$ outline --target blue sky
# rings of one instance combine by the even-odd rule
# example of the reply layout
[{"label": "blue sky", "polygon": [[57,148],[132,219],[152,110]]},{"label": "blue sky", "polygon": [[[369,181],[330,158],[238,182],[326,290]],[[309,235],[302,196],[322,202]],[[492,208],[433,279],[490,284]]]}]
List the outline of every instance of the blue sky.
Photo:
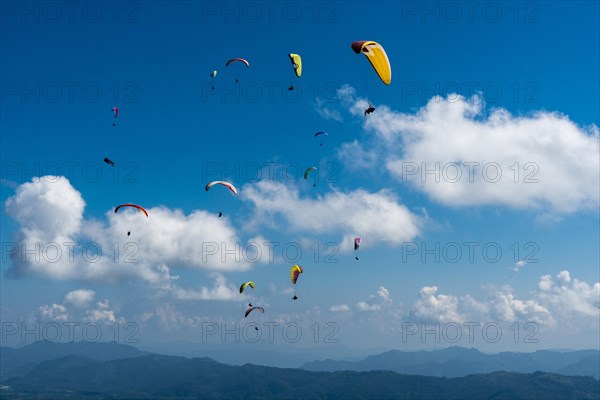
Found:
[{"label": "blue sky", "polygon": [[[503,326],[535,320],[540,326],[539,344],[500,342],[496,348],[572,347],[576,336],[580,347],[597,347],[599,302],[598,206],[599,42],[597,2],[486,2],[471,10],[461,3],[394,2],[280,2],[271,8],[263,3],[171,2],[86,3],[71,10],[69,3],[5,2],[2,6],[1,72],[2,78],[2,187],[2,321],[70,321],[138,323],[142,340],[165,341],[174,339],[197,340],[202,321],[239,322],[248,299],[266,306],[265,320],[308,325],[332,321],[339,325],[339,342],[350,347],[401,346],[396,339],[403,323],[497,322]],[[105,258],[92,267],[79,255],[73,263],[62,257],[51,265],[10,260],[8,246],[17,243],[52,243],[68,239],[80,244],[98,243]],[[273,262],[224,262],[203,260],[199,252],[208,242],[247,246],[248,242],[280,242]],[[422,175],[422,163],[433,169],[455,162],[499,163],[503,181],[491,183],[481,178],[436,183],[432,175]],[[385,48],[393,69],[391,86],[383,85],[365,58],[350,51],[351,41],[376,40]],[[298,285],[299,302],[290,300],[289,267],[295,262],[306,267]],[[113,215],[114,206],[128,201],[142,205],[151,213],[147,221],[134,213]],[[205,193],[205,183],[222,178],[233,182],[241,192],[235,197],[219,186]],[[258,283],[252,298],[242,298],[232,290],[248,279]],[[295,78],[287,54],[300,53],[304,65],[302,78]],[[140,264],[122,264],[126,242],[133,242]],[[309,165],[319,165],[317,186],[298,177]],[[302,248],[302,258],[286,260],[280,249],[285,245]],[[251,66],[224,65],[232,57],[245,57]],[[365,237],[356,262],[351,239]],[[325,260],[328,242],[335,243],[334,264]],[[121,249],[121,262],[110,262],[115,241]],[[370,101],[378,109],[366,118],[361,113]],[[400,174],[416,164],[418,173],[406,177]],[[101,162],[106,156],[117,162],[115,169]],[[330,133],[321,140],[312,137],[317,130]],[[60,175],[24,185],[41,175]],[[411,345],[420,348],[441,345],[427,342]],[[112,118],[111,107],[119,106],[119,118]],[[465,242],[475,247],[472,260]]]}]

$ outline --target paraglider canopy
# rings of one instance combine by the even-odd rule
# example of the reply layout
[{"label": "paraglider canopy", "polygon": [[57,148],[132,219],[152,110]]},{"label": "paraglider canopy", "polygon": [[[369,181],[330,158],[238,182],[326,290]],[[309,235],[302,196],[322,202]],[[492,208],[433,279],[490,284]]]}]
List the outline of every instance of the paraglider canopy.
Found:
[{"label": "paraglider canopy", "polygon": [[124,207],[132,207],[137,209],[144,213],[148,218],[149,216],[149,215],[147,211],[142,207],[138,205],[134,204],[121,204],[115,208],[115,212],[116,214],[119,210],[120,209]]},{"label": "paraglider canopy", "polygon": [[245,313],[245,319],[253,310],[257,310],[261,312],[262,313],[266,312],[265,311],[263,307],[252,307],[248,309],[247,310]]},{"label": "paraglider canopy", "polygon": [[357,250],[359,248],[362,241],[362,238],[358,237],[357,236],[354,240],[354,250]]},{"label": "paraglider canopy", "polygon": [[235,195],[237,195],[237,190],[231,183],[224,181],[214,181],[209,183],[205,186],[205,190],[207,191],[211,188],[216,185],[221,185],[226,187]]},{"label": "paraglider canopy", "polygon": [[391,66],[389,60],[385,51],[379,43],[372,41],[357,41],[352,43],[351,47],[356,54],[363,53],[367,58],[384,84],[389,85],[391,82]]},{"label": "paraglider canopy", "polygon": [[251,281],[243,283],[240,287],[240,294],[242,294],[246,287],[249,286],[252,288],[255,288],[255,286],[254,282]]},{"label": "paraglider canopy", "polygon": [[246,60],[242,58],[233,58],[226,63],[226,67],[233,63],[234,62],[238,61],[243,63],[248,67],[250,66],[249,62]]},{"label": "paraglider canopy", "polygon": [[115,165],[115,163],[111,160],[107,158],[104,158],[104,162],[114,167]]},{"label": "paraglider canopy", "polygon": [[304,174],[304,178],[305,180],[308,179],[309,174],[314,170],[317,170],[317,167],[313,166],[312,166],[308,168],[307,168]]},{"label": "paraglider canopy", "polygon": [[302,73],[302,63],[301,56],[297,54],[292,53],[288,54],[288,55],[292,63],[293,68],[295,73],[297,77],[301,77]]},{"label": "paraglider canopy", "polygon": [[293,265],[290,270],[290,277],[292,284],[296,284],[298,278],[301,273],[303,273],[303,269],[301,266],[297,265]]}]

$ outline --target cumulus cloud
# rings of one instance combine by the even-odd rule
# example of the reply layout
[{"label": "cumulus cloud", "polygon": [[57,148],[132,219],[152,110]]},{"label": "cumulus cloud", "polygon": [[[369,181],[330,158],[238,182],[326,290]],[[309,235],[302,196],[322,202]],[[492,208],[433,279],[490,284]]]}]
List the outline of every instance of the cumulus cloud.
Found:
[{"label": "cumulus cloud", "polygon": [[413,309],[413,315],[417,318],[426,321],[440,322],[443,323],[464,321],[465,319],[458,311],[458,298],[451,295],[437,294],[438,287],[434,286],[428,287],[427,286],[422,288],[419,292],[418,300],[415,303]]},{"label": "cumulus cloud", "polygon": [[38,314],[41,320],[46,320],[59,321],[78,320],[90,322],[121,322],[126,321],[122,318],[117,318],[118,310],[111,307],[108,299],[101,301],[97,301],[92,307],[92,303],[96,296],[96,291],[88,289],[78,289],[69,292],[65,295],[62,304],[41,305],[38,309]]},{"label": "cumulus cloud", "polygon": [[507,287],[494,294],[490,301],[492,307],[498,319],[505,322],[526,321],[532,321],[544,325],[550,326],[555,325],[555,321],[550,311],[534,299],[522,300],[515,298],[511,288]]},{"label": "cumulus cloud", "polygon": [[566,270],[562,270],[554,279],[549,275],[545,275],[541,277],[538,284],[539,290],[538,296],[540,301],[555,312],[559,314],[564,318],[577,317],[586,317],[591,319],[595,319],[597,324],[600,317],[600,282],[590,284],[575,278],[571,278],[570,273]]},{"label": "cumulus cloud", "polygon": [[390,302],[391,300],[389,290],[382,286],[378,288],[377,295],[382,298],[384,302]]},{"label": "cumulus cloud", "polygon": [[[398,244],[416,237],[420,231],[421,219],[412,213],[403,205],[398,203],[396,196],[387,189],[372,193],[359,189],[348,193],[336,191],[317,198],[301,197],[297,188],[274,182],[261,181],[244,187],[243,198],[254,205],[254,220],[273,222],[275,217],[283,218],[283,225],[287,230],[312,234],[327,233],[340,233],[348,243],[358,234],[365,238],[369,237],[369,242],[383,241],[394,244]],[[298,212],[298,210],[310,210],[310,212]],[[401,225],[403,229],[397,230]]]},{"label": "cumulus cloud", "polygon": [[53,304],[51,305],[44,305],[40,306],[38,310],[40,316],[42,320],[48,320],[58,322],[63,322],[69,320],[69,315],[65,306],[60,304]]},{"label": "cumulus cloud", "polygon": [[48,242],[60,239],[67,239],[74,236],[79,232],[83,218],[83,212],[86,205],[80,193],[74,189],[66,177],[47,176],[40,178],[35,178],[30,182],[24,183],[17,187],[15,195],[6,200],[6,211],[21,225],[21,234]]},{"label": "cumulus cloud", "polygon": [[110,308],[109,300],[105,299],[104,301],[97,302],[96,307],[87,311],[87,315],[86,320],[90,322],[117,322],[116,311]]},{"label": "cumulus cloud", "polygon": [[569,271],[563,270],[553,278],[550,274],[541,277],[538,283],[538,290],[532,293],[529,298],[521,299],[516,296],[513,289],[509,286],[498,287],[489,287],[487,299],[478,300],[468,294],[460,297],[450,294],[439,294],[437,286],[427,286],[422,288],[412,310],[411,317],[425,321],[442,322],[487,321],[492,320],[506,323],[531,321],[549,327],[564,327],[566,323],[571,326],[598,328],[600,315],[600,281],[592,284],[571,277]]},{"label": "cumulus cloud", "polygon": [[[187,215],[180,210],[173,210],[160,206],[147,209],[151,217],[147,218],[136,210],[125,210],[115,213],[111,210],[106,212],[106,223],[84,218],[85,203],[80,193],[63,177],[46,176],[21,185],[16,189],[16,193],[6,201],[6,212],[20,224],[15,243],[10,252],[12,264],[9,270],[9,275],[20,276],[29,274],[62,280],[73,279],[98,282],[109,282],[135,280],[168,287],[178,276],[171,276],[166,264],[182,267],[224,271],[246,269],[252,265],[241,255],[243,246],[229,221],[199,209]],[[131,238],[125,235],[131,230]]]},{"label": "cumulus cloud", "polygon": [[85,308],[89,306],[94,299],[96,295],[95,290],[83,289],[80,289],[68,292],[64,299],[64,303],[71,305],[76,308]]},{"label": "cumulus cloud", "polygon": [[[378,106],[376,112],[364,121],[364,127],[376,137],[378,142],[384,142],[386,150],[376,149],[391,175],[423,192],[436,201],[451,206],[502,205],[518,209],[536,209],[542,216],[561,215],[582,210],[596,210],[600,202],[600,197],[597,190],[600,177],[600,132],[597,126],[581,127],[559,112],[538,111],[526,116],[515,116],[503,108],[491,109],[487,115],[482,97],[477,95],[468,99],[453,93],[446,98],[434,97],[422,108],[414,113],[398,113],[385,106]],[[352,87],[343,87],[338,94],[353,114],[360,115],[366,101],[357,97]]]},{"label": "cumulus cloud", "polygon": [[535,299],[522,300],[515,297],[511,288],[507,286],[500,289],[491,288],[488,298],[482,301],[477,300],[468,294],[460,297],[438,293],[438,286],[422,287],[419,293],[419,297],[414,305],[412,316],[424,321],[446,323],[454,322],[461,323],[469,320],[486,321],[492,320],[507,323],[519,321],[533,321],[537,323],[551,326],[556,323],[550,311]]},{"label": "cumulus cloud", "polygon": [[380,311],[385,307],[389,307],[393,302],[390,296],[389,290],[382,286],[380,286],[375,294],[370,296],[371,304],[364,301],[359,301],[355,307],[360,311]]}]

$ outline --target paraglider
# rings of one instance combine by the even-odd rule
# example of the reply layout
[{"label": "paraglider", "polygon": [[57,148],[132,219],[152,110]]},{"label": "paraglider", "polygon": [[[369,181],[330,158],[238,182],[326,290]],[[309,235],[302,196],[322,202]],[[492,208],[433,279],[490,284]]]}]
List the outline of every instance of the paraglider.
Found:
[{"label": "paraglider", "polygon": [[[317,137],[321,135],[329,136],[328,133],[320,131],[316,133],[315,132],[314,137]],[[320,143],[320,147],[321,146],[324,144]]]},{"label": "paraglider", "polygon": [[[317,167],[314,166],[308,167],[304,173],[304,179],[307,180],[308,178],[308,177],[313,170],[317,170]],[[313,187],[316,187],[316,184],[313,184]]]},{"label": "paraglider", "polygon": [[[250,65],[248,61],[242,58],[233,58],[226,63],[226,67],[235,62],[240,62],[244,63],[247,67],[250,67]],[[236,83],[240,83],[239,82],[238,78],[235,79]]]},{"label": "paraglider", "polygon": [[314,170],[317,170],[317,167],[313,166],[312,166],[308,168],[307,168],[304,174],[304,178],[305,180],[308,179],[309,174]]},{"label": "paraglider", "polygon": [[364,116],[365,116],[375,111],[375,109],[372,105],[368,105],[370,106],[364,111]]},{"label": "paraglider", "polygon": [[262,313],[266,312],[265,311],[263,307],[251,307],[253,306],[249,307],[245,313],[245,318],[248,317],[248,316],[253,310],[257,310],[261,312]]},{"label": "paraglider", "polygon": [[[217,185],[221,185],[229,189],[233,194],[237,196],[238,192],[235,186],[234,187],[231,183],[224,181],[214,181],[209,183],[205,186],[205,190],[208,192],[213,186]],[[219,210],[218,217],[219,218],[221,218],[224,214],[220,211]]]},{"label": "paraglider", "polygon": [[209,183],[205,186],[205,190],[207,191],[211,188],[216,185],[221,185],[226,187],[235,195],[237,195],[237,190],[231,183],[224,181],[214,181]]},{"label": "paraglider", "polygon": [[356,41],[351,44],[353,51],[357,54],[363,53],[367,58],[384,84],[389,85],[391,82],[391,66],[389,60],[385,51],[379,43],[372,41]]},{"label": "paraglider", "polygon": [[[130,207],[138,209],[146,215],[146,217],[149,217],[149,215],[147,211],[142,207],[138,205],[134,204],[121,204],[115,208],[115,212],[116,214],[119,210],[120,209],[124,207]],[[128,231],[126,236],[130,236],[131,232],[132,231]]]},{"label": "paraglider", "polygon": [[111,160],[107,158],[104,158],[104,162],[112,166],[113,168],[115,165],[115,163]]},{"label": "paraglider", "polygon": [[[358,250],[362,241],[362,238],[358,237],[357,236],[354,240],[354,249],[355,251]],[[357,257],[354,258],[357,260],[359,260],[359,258]]]},{"label": "paraglider", "polygon": [[[300,78],[302,73],[302,63],[301,56],[297,54],[291,53],[287,55],[291,59],[293,69],[297,77]],[[288,90],[294,90],[293,84],[288,87]]]},{"label": "paraglider", "polygon": [[[303,269],[301,266],[297,265],[293,265],[290,270],[290,278],[293,285],[296,285],[298,279],[300,274],[303,273]],[[293,300],[297,300],[298,298],[294,289],[294,295]]]},{"label": "paraglider", "polygon": [[[115,119],[118,118],[118,112],[119,114],[118,106],[117,108],[116,106],[112,108],[113,116]],[[115,126],[115,124],[113,121],[113,126]]]},{"label": "paraglider", "polygon": [[254,282],[251,281],[243,283],[240,287],[240,294],[242,294],[246,287],[249,286],[254,289],[255,287],[255,286]]},{"label": "paraglider", "polygon": [[[210,74],[211,78],[213,78],[214,79],[217,75],[217,70],[215,70]],[[212,90],[214,90],[214,84],[212,87]]]}]

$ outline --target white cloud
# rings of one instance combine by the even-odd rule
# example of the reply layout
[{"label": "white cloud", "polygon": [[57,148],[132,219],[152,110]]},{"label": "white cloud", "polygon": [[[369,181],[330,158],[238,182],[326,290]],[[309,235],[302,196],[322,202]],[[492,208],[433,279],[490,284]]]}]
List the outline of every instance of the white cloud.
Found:
[{"label": "white cloud", "polygon": [[103,302],[96,302],[96,308],[87,311],[87,321],[92,322],[117,322],[116,313],[118,311],[110,309],[109,301],[105,299]]},{"label": "white cloud", "polygon": [[511,268],[512,271],[517,272],[525,267],[526,263],[526,261],[522,260],[520,260],[515,263],[513,268]]},{"label": "white cloud", "polygon": [[166,290],[170,290],[173,286],[173,281],[178,280],[180,276],[172,276],[170,273],[170,268],[165,264],[163,264],[156,267],[156,268],[159,272],[161,276],[160,283],[160,288]]},{"label": "white cloud", "polygon": [[555,325],[555,321],[550,311],[535,300],[531,299],[525,301],[515,298],[510,288],[506,287],[501,291],[497,292],[492,298],[490,302],[498,318],[504,322],[527,321],[532,321],[541,324],[550,326]]},{"label": "white cloud", "polygon": [[559,327],[598,328],[600,324],[600,281],[592,284],[572,278],[568,271],[562,270],[554,279],[549,275],[545,275],[540,278],[537,291],[533,292],[529,298],[519,300],[510,286],[506,286],[499,288],[492,286],[488,287],[488,297],[483,300],[477,300],[468,294],[459,298],[453,295],[439,294],[437,286],[423,287],[419,293],[419,297],[413,306],[412,317],[426,321],[445,322],[460,322],[468,320],[483,321],[488,321],[492,320],[505,323],[522,322],[532,322],[549,327]]},{"label": "white cloud", "polygon": [[244,187],[243,198],[254,205],[254,219],[263,223],[270,220],[274,224],[274,217],[280,217],[284,220],[283,225],[287,230],[314,234],[325,233],[341,233],[348,243],[357,235],[367,239],[362,243],[367,244],[380,241],[396,244],[413,239],[420,231],[421,219],[409,211],[405,206],[398,203],[395,195],[385,189],[375,193],[370,193],[361,189],[346,193],[337,191],[315,198],[301,198],[298,189],[279,183],[262,181]]},{"label": "white cloud", "polygon": [[190,300],[209,300],[232,301],[237,301],[243,298],[239,295],[239,289],[232,284],[227,282],[226,278],[221,273],[214,273],[210,275],[215,279],[213,288],[203,287],[197,290],[178,287],[173,288],[173,294],[176,299],[189,301]]},{"label": "white cloud", "polygon": [[600,317],[600,282],[597,282],[592,285],[578,279],[573,279],[568,271],[564,270],[556,275],[555,281],[550,275],[545,275],[541,277],[538,285],[539,289],[538,297],[540,302],[553,310],[553,312],[558,313],[563,319],[566,318],[580,317],[589,318],[597,324]]},{"label": "white cloud", "polygon": [[357,304],[357,309],[360,311],[377,311],[381,309],[381,305],[377,304],[369,304],[363,301],[359,301]]},{"label": "white cloud", "polygon": [[64,303],[71,305],[76,308],[85,308],[89,306],[94,299],[96,295],[95,291],[87,289],[79,289],[70,292],[65,295]]},{"label": "white cloud", "polygon": [[350,308],[348,305],[344,304],[340,305],[331,306],[329,310],[333,312],[339,312],[343,313],[350,312]]},{"label": "white cloud", "polygon": [[458,312],[458,298],[451,295],[437,294],[438,287],[434,286],[430,287],[425,286],[419,292],[419,298],[415,303],[413,309],[414,316],[425,321],[431,321],[444,323],[453,322],[460,322],[465,320],[463,316]]},{"label": "white cloud", "polygon": [[[453,94],[446,99],[435,97],[414,114],[397,113],[385,106],[379,106],[374,114],[364,120],[364,127],[386,144],[387,151],[378,150],[379,155],[392,175],[402,182],[406,182],[441,203],[449,206],[502,205],[518,209],[537,209],[544,219],[582,210],[596,210],[600,202],[600,197],[597,190],[600,177],[600,130],[594,125],[587,128],[579,127],[566,116],[554,112],[538,111],[526,116],[514,116],[504,109],[493,109],[486,116],[482,98],[476,95],[469,99]],[[366,100],[356,98],[353,88],[340,88],[340,96],[353,114],[359,115]],[[425,170],[437,172],[426,175]],[[496,171],[502,174],[496,178]],[[480,163],[470,165],[464,163]]]},{"label": "white cloud", "polygon": [[[137,210],[125,210],[115,213],[111,210],[106,212],[107,223],[85,219],[83,214],[85,203],[81,195],[66,178],[46,176],[21,185],[16,189],[16,193],[6,201],[6,212],[20,224],[16,239],[18,244],[11,253],[12,264],[8,273],[17,276],[30,274],[52,279],[65,280],[71,279],[96,282],[111,282],[133,280],[168,287],[178,276],[171,276],[167,264],[172,266],[213,270],[243,270],[251,267],[242,253],[244,247],[229,221],[199,209],[186,216],[181,210],[172,210],[162,206],[148,208],[149,219]],[[125,234],[131,230],[130,238]]]},{"label": "white cloud", "polygon": [[551,275],[545,275],[541,277],[539,282],[538,284],[538,288],[543,291],[545,291],[549,290],[552,286],[552,282]]},{"label": "white cloud", "polygon": [[393,302],[390,296],[389,290],[382,286],[380,286],[377,291],[375,295],[371,295],[369,299],[374,300],[378,297],[381,300],[377,303],[370,304],[364,301],[359,301],[356,306],[359,311],[379,311],[385,308],[389,308]]},{"label": "white cloud", "polygon": [[118,310],[110,307],[109,300],[100,301],[96,302],[94,306],[90,307],[96,296],[96,292],[88,289],[78,289],[69,292],[65,295],[62,304],[43,305],[38,308],[38,313],[41,319],[45,320],[62,321],[72,320],[92,322],[125,322],[125,319],[117,317]]},{"label": "white cloud", "polygon": [[43,305],[38,308],[40,316],[43,320],[60,321],[68,321],[70,318],[65,306],[58,304],[54,304],[50,305]]},{"label": "white cloud", "polygon": [[378,288],[377,294],[385,301],[383,302],[387,302],[391,301],[389,291],[385,287],[382,286]]},{"label": "white cloud", "polygon": [[72,187],[68,179],[62,177],[47,176],[40,178],[35,178],[30,182],[24,183],[17,187],[15,195],[6,200],[6,212],[18,221],[24,235],[49,242],[59,239],[67,239],[75,235],[80,231],[85,203],[79,192]]}]

